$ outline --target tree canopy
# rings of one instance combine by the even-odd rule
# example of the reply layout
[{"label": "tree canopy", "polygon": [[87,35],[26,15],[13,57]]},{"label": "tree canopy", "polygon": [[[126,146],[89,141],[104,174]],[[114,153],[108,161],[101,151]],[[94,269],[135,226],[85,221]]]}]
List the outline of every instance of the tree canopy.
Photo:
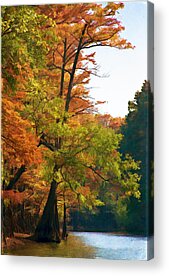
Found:
[{"label": "tree canopy", "polygon": [[[124,202],[130,201],[130,197],[137,203],[141,196],[140,184],[140,155],[137,159],[131,150],[124,150],[122,156],[119,149],[123,136],[127,135],[125,131],[128,122],[134,113],[133,108],[138,109],[143,101],[137,96],[136,102],[130,103],[130,112],[124,124],[124,118],[113,118],[108,114],[102,115],[98,113],[98,106],[104,103],[90,97],[90,91],[87,87],[92,74],[98,75],[98,68],[95,58],[95,47],[102,47],[106,52],[106,47],[111,47],[123,50],[133,49],[132,44],[120,36],[125,27],[117,19],[118,10],[125,6],[121,3],[109,3],[105,5],[93,3],[89,4],[82,3],[77,5],[70,4],[2,7],[2,130],[3,153],[3,217],[4,236],[12,235],[14,231],[26,231],[33,234],[33,238],[38,241],[53,241],[60,242],[61,238],[60,228],[62,223],[62,239],[67,237],[67,223],[71,222],[72,213],[83,211],[96,214],[98,210],[107,206],[116,217],[125,207]],[[13,226],[8,226],[11,219]],[[89,54],[86,49],[91,49]],[[121,125],[123,130],[121,135]]]}]

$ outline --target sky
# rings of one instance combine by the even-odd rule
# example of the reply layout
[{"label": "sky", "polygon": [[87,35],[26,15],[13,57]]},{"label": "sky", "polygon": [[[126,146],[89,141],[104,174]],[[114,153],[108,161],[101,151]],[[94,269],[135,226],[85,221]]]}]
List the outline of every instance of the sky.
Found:
[{"label": "sky", "polygon": [[125,31],[121,32],[121,36],[125,38],[135,46],[135,49],[117,50],[119,49],[110,48],[96,47],[94,51],[96,52],[96,59],[97,63],[100,67],[100,75],[106,74],[109,76],[105,78],[100,78],[92,76],[89,86],[91,89],[90,95],[97,100],[106,101],[106,104],[100,105],[99,110],[100,113],[108,113],[115,117],[124,117],[128,112],[128,101],[134,99],[135,92],[141,89],[143,83],[147,78],[147,6],[146,1],[139,1],[135,2],[124,2],[125,7],[119,11],[118,19],[121,21],[123,26],[125,26]]}]

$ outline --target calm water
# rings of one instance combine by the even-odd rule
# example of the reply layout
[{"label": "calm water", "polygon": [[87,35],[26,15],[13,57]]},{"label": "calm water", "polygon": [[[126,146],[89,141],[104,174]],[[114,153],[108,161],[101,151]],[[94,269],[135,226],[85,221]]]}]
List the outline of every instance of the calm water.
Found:
[{"label": "calm water", "polygon": [[[94,233],[80,232],[78,233],[74,233],[75,236],[80,237],[84,241],[86,245],[89,245],[95,248],[95,254],[94,258],[101,258],[119,260],[117,259],[130,260],[146,260],[147,258],[147,243],[148,239],[146,237],[142,237],[122,236],[106,233]],[[151,241],[152,245],[153,241]]]},{"label": "calm water", "polygon": [[60,257],[83,258],[98,258],[118,260],[118,259],[129,260],[147,260],[147,238],[143,237],[137,237],[121,236],[108,233],[86,232],[73,232],[69,234],[67,241],[63,241],[59,244],[51,243],[39,243],[28,241],[26,242],[25,246],[20,246],[20,248],[6,252],[6,254],[16,255],[33,256],[43,256]]}]

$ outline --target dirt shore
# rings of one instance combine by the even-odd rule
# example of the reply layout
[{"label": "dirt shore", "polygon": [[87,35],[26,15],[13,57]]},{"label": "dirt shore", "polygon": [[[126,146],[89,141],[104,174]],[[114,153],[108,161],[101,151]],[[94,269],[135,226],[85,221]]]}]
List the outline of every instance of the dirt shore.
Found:
[{"label": "dirt shore", "polygon": [[14,237],[7,237],[5,241],[1,241],[1,253],[2,255],[6,255],[6,251],[7,252],[12,249],[16,249],[22,247],[23,245],[23,247],[28,243],[32,243],[32,241],[28,239],[27,238],[31,235],[20,233],[14,233]]}]

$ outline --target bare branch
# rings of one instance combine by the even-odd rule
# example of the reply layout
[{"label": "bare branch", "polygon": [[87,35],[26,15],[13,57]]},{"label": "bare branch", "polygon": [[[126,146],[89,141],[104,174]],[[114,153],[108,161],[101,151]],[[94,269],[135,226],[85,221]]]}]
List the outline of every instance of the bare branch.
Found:
[{"label": "bare branch", "polygon": [[96,70],[94,71],[98,70],[94,68],[92,69],[80,68],[76,68],[77,70],[81,70],[86,72],[90,74],[100,78],[104,78],[108,77],[108,76],[104,74],[105,75],[98,75],[97,73],[90,71],[92,70]]},{"label": "bare branch", "polygon": [[[48,69],[51,70],[57,69],[62,70],[63,70],[71,75],[71,72],[68,70],[64,68],[64,70],[62,67],[58,66],[53,63],[53,64],[48,65]],[[53,66],[53,67],[52,68],[52,66]]]}]

